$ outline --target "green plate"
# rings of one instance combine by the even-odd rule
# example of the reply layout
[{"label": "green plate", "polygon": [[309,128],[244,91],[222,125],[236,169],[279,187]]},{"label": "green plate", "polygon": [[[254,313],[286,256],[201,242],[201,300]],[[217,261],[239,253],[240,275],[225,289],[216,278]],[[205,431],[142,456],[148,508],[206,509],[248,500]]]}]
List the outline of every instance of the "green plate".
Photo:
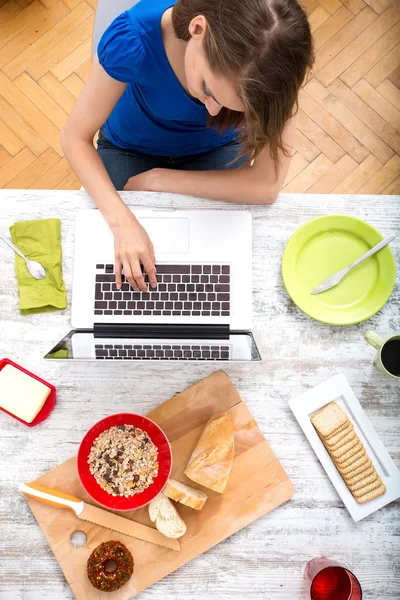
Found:
[{"label": "green plate", "polygon": [[395,283],[396,269],[394,258],[390,246],[386,247],[350,271],[337,286],[317,295],[310,295],[310,292],[327,278],[349,265],[382,240],[383,236],[369,224],[357,218],[344,215],[330,215],[317,218],[301,226],[290,239],[285,249],[282,264],[282,275],[287,292],[299,308],[310,317],[329,324],[342,325],[354,324],[368,319],[380,310],[390,297]]}]

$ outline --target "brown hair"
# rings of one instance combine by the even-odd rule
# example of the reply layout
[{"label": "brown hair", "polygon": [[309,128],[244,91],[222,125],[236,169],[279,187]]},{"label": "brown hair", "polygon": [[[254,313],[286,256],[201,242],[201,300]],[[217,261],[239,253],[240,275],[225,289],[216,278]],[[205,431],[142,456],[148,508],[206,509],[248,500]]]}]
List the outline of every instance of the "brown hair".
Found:
[{"label": "brown hair", "polygon": [[245,113],[236,112],[223,107],[218,115],[209,119],[211,125],[221,130],[227,127],[233,127],[242,130],[244,153],[253,158],[268,144],[272,158],[277,161],[279,149],[287,155],[287,150],[283,147],[282,134],[286,123],[298,108],[298,92],[314,60],[312,37],[306,15],[296,0],[177,0],[172,16],[175,33],[178,38],[186,41],[190,41],[189,25],[193,18],[203,14],[208,24],[204,39],[204,48],[209,66],[215,72],[232,78],[238,82],[238,92],[245,106]]}]

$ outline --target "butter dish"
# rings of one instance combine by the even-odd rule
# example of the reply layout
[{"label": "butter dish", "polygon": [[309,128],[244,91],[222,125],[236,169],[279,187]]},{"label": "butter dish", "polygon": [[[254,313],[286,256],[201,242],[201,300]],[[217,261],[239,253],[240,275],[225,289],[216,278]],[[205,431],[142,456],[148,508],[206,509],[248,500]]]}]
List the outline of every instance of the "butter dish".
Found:
[{"label": "butter dish", "polygon": [[[9,406],[4,402],[0,409],[4,412],[25,425],[29,427],[33,427],[44,421],[48,417],[56,402],[56,390],[55,386],[42,379],[9,359],[5,358],[5,359],[0,360],[0,372],[6,367],[8,366],[21,372],[35,381],[47,387],[50,391],[42,406],[36,415],[31,413],[32,422],[28,422],[8,410]],[[3,375],[6,376],[6,370]],[[7,410],[4,406],[4,403],[7,407]]]}]

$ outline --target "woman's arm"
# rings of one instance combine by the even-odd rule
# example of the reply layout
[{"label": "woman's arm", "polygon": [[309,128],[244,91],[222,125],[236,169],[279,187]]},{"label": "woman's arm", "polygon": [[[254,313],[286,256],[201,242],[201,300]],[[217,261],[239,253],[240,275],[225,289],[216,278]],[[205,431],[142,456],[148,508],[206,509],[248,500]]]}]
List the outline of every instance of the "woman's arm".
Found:
[{"label": "woman's arm", "polygon": [[132,213],[123,202],[113,185],[100,157],[94,147],[93,142],[94,135],[107,119],[126,87],[126,83],[122,83],[111,78],[100,65],[96,56],[89,77],[71,112],[61,133],[61,142],[64,153],[78,178],[103,214],[114,234],[116,261],[116,286],[121,287],[121,266],[128,280],[135,289],[147,290],[140,267],[139,261],[143,263],[150,280],[151,285],[155,288],[156,282],[153,247],[146,233]]},{"label": "woman's arm", "polygon": [[296,119],[294,116],[287,125],[283,135],[283,144],[288,149],[289,157],[280,152],[277,170],[268,148],[264,148],[251,167],[214,171],[190,171],[162,169],[154,169],[129,179],[125,187],[126,190],[151,191],[177,193],[218,200],[251,204],[272,204],[276,199],[285,181],[293,151],[296,128]]}]

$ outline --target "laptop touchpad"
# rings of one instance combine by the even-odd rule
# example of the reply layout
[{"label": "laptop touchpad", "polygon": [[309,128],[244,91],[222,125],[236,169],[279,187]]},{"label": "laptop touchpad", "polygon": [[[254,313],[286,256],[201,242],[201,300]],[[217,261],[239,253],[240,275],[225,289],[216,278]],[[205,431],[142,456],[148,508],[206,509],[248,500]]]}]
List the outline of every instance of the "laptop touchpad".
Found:
[{"label": "laptop touchpad", "polygon": [[189,218],[159,217],[144,217],[138,219],[145,229],[154,245],[155,254],[183,254],[189,252]]}]

